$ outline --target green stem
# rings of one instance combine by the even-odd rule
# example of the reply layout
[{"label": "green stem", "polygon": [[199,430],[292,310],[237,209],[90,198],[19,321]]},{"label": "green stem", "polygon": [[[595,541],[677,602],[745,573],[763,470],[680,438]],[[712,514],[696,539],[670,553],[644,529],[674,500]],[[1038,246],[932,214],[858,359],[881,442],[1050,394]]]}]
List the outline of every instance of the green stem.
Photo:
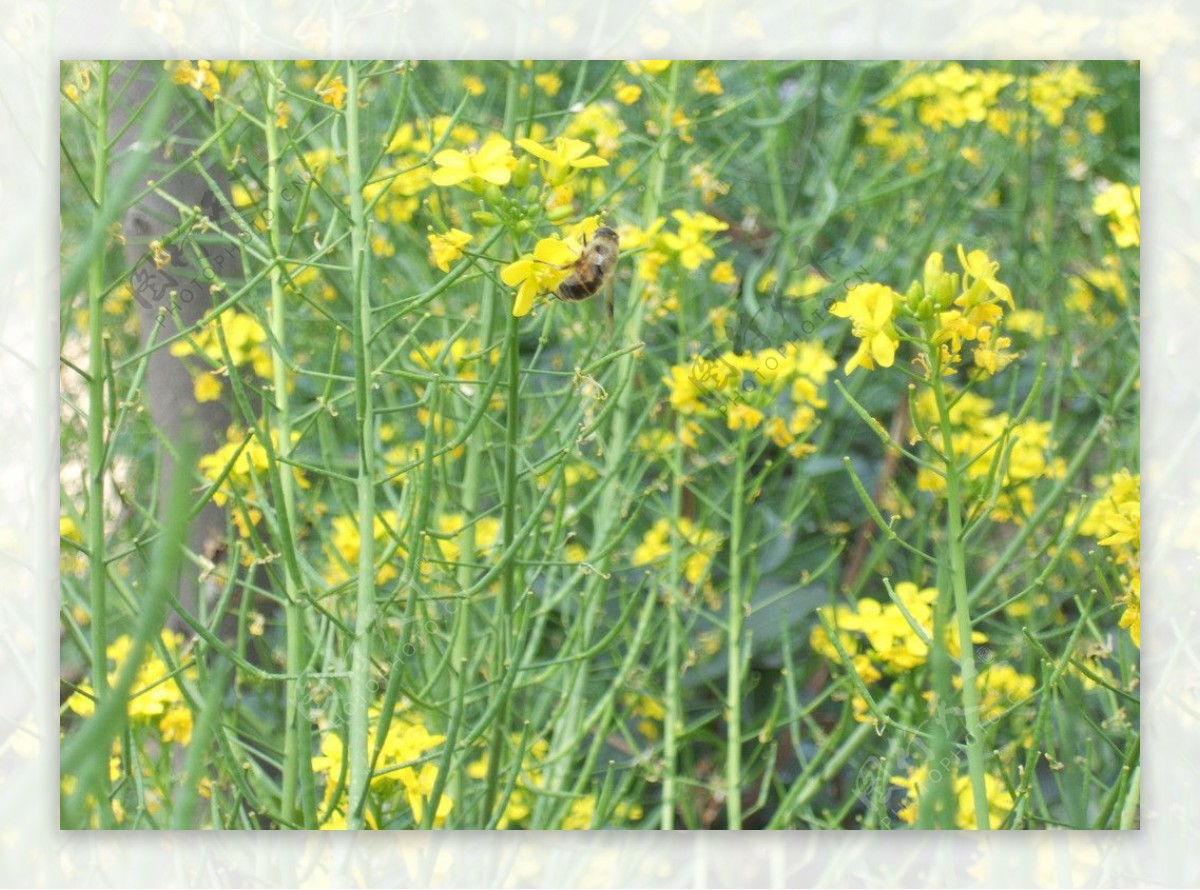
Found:
[{"label": "green stem", "polygon": [[[989,828],[982,732],[974,655],[963,538],[961,471],[960,462],[954,452],[953,433],[943,380],[939,348],[933,346],[928,351],[932,370],[930,375],[940,421],[947,490],[947,511],[946,544],[950,564],[949,571],[959,643],[959,667],[962,684],[961,699],[965,722],[968,768],[974,801],[976,827],[981,831]],[[945,640],[938,639],[938,645],[945,645]]]},{"label": "green stem", "polygon": [[[103,243],[93,252],[88,271],[88,320],[89,324],[88,495],[87,509],[91,629],[91,668],[93,692],[98,713],[108,697],[107,656],[106,548],[104,523],[105,385],[104,355],[106,340],[103,330],[103,298],[106,249]],[[103,213],[109,161],[107,121],[109,70],[107,62],[100,62],[98,80],[98,113],[92,189],[98,212]],[[111,827],[112,813],[108,806],[100,805],[101,827]],[[109,788],[108,770],[98,770],[98,780],[106,796]],[[181,466],[176,472],[186,472]]]},{"label": "green stem", "polygon": [[738,434],[737,448],[733,470],[733,479],[728,608],[727,683],[725,713],[727,728],[727,743],[725,771],[727,825],[729,830],[740,830],[742,826],[741,794],[742,774],[741,752],[742,736],[741,718],[743,693],[742,682],[744,621],[748,604],[743,585],[742,547],[745,521],[745,497],[746,456],[749,431],[743,428]]},{"label": "green stem", "polygon": [[[273,118],[268,117],[265,126],[267,165],[268,236],[271,255],[269,278],[271,298],[270,321],[274,354],[272,358],[277,454],[284,465],[279,474],[286,528],[296,529],[294,475],[289,465],[292,457],[290,399],[287,384],[287,314],[282,284],[280,224],[280,157],[279,142]],[[286,705],[282,802],[282,814],[289,823],[295,818],[296,789],[302,762],[300,747],[300,697],[305,648],[303,614],[298,592],[297,579],[291,571],[284,571],[286,630]],[[265,63],[267,83],[267,109],[274,109],[278,98],[278,82],[273,64],[269,61]],[[294,547],[294,540],[282,540],[280,547]]]},{"label": "green stem", "polygon": [[[503,477],[503,532],[506,554],[511,552],[519,533],[516,518],[516,485],[519,430],[519,320],[505,310],[505,370],[497,369],[497,373],[507,373],[505,442]],[[492,624],[495,635],[492,670],[493,676],[505,676],[510,669],[511,654],[514,648],[512,615],[515,604],[515,559],[510,559],[502,569],[500,603]],[[491,821],[499,792],[499,779],[504,762],[508,735],[508,694],[512,687],[502,684],[496,705],[497,713],[490,740],[483,800],[483,813],[485,824]],[[514,65],[509,69],[503,126],[505,137],[511,141],[515,135],[521,80],[519,69]],[[491,306],[492,314],[500,311],[498,307]]]},{"label": "green stem", "polygon": [[[505,434],[503,485],[503,535],[506,552],[513,547],[518,534],[516,507],[520,424],[520,371],[519,320],[509,313],[506,336],[507,389],[506,404],[507,418]],[[495,617],[495,642],[493,676],[501,676],[513,669],[512,657],[517,642],[512,638],[513,630],[512,616],[516,601],[516,572],[519,559],[510,559],[502,573],[498,613]],[[499,789],[498,783],[501,757],[507,744],[508,706],[505,700],[501,705],[494,728],[488,765],[485,798],[487,810],[491,811]]]},{"label": "green stem", "polygon": [[[468,521],[461,534],[459,562],[456,568],[456,585],[460,592],[470,588],[477,574],[477,523],[470,520],[479,515],[482,461],[488,448],[488,427],[483,424],[475,424],[467,440],[462,492],[462,509]],[[451,701],[461,701],[465,696],[471,652],[473,606],[469,597],[459,596],[454,618],[450,677]],[[483,285],[480,307],[480,344],[490,344],[492,339],[495,287],[494,278],[488,276]],[[451,819],[462,819],[461,811],[468,785],[465,768],[455,769],[452,796],[457,806],[451,813]],[[481,416],[492,397],[492,388],[480,385],[476,390],[476,405],[472,412],[473,416]],[[486,822],[489,814],[484,810],[478,824]],[[464,824],[471,824],[468,817]]]},{"label": "green stem", "polygon": [[[663,751],[664,767],[662,794],[661,827],[667,831],[674,828],[677,787],[676,773],[678,756],[679,732],[683,725],[684,711],[679,682],[683,659],[681,643],[682,637],[681,595],[683,588],[681,536],[675,533],[672,537],[668,566],[668,584],[664,598],[667,611],[667,641],[665,690]],[[684,484],[682,431],[684,424],[682,416],[676,414],[674,428],[675,437],[671,455],[671,516],[677,527],[682,517],[682,497]],[[681,336],[677,341],[677,362],[684,361],[684,341]]]},{"label": "green stem", "polygon": [[359,524],[359,549],[355,630],[351,661],[349,716],[349,800],[348,829],[364,828],[364,812],[369,784],[368,768],[370,755],[368,739],[370,696],[370,635],[375,619],[374,534],[375,494],[374,415],[371,383],[372,367],[370,355],[371,317],[367,223],[362,192],[363,184],[358,113],[359,83],[357,67],[351,62],[347,66],[347,93],[345,119],[351,222],[351,266],[353,282],[353,321],[352,340],[355,362],[355,386],[359,441],[357,485]]}]

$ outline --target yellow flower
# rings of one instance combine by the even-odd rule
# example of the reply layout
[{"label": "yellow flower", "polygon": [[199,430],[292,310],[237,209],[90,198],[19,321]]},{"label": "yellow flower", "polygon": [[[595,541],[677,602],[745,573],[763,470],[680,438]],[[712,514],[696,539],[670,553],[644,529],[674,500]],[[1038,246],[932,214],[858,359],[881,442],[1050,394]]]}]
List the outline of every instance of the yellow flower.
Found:
[{"label": "yellow flower", "polygon": [[452,228],[444,234],[439,235],[431,233],[427,235],[431,250],[431,260],[442,272],[448,272],[450,263],[455,261],[463,256],[462,248],[472,240],[472,235],[456,228]]},{"label": "yellow flower", "polygon": [[337,109],[341,110],[344,106],[345,99],[347,92],[347,88],[341,76],[337,75],[324,88],[316,90],[324,103],[332,106]]},{"label": "yellow flower", "polygon": [[209,402],[219,400],[222,390],[222,384],[215,374],[206,372],[197,375],[194,381],[194,396],[197,402]]},{"label": "yellow flower", "polygon": [[[87,568],[88,558],[86,554],[74,548],[64,546],[60,548],[60,571],[64,574],[80,574]],[[60,516],[60,538],[78,545],[82,545],[83,539],[82,533],[73,519],[68,516]],[[87,624],[87,617],[85,612],[81,623]]]},{"label": "yellow flower", "polygon": [[[921,765],[911,770],[907,777],[892,777],[889,783],[907,789],[906,805],[899,813],[900,819],[909,824],[915,824],[919,817],[920,798],[929,779],[929,765]],[[989,828],[998,829],[1013,808],[1015,803],[1003,780],[987,772],[984,777],[988,814]],[[957,805],[954,824],[961,829],[977,829],[974,807],[974,796],[969,776],[954,776],[953,787]]]},{"label": "yellow flower", "polygon": [[[332,519],[333,532],[331,542],[332,548],[325,548],[329,559],[329,565],[325,573],[325,580],[331,585],[343,584],[357,569],[361,546],[358,519],[348,516],[337,516]],[[398,527],[398,519],[395,511],[383,510],[373,518],[372,530],[376,560],[380,559]],[[383,584],[398,577],[398,572],[392,561],[381,561],[375,572],[376,584]],[[334,555],[335,550],[340,561]]]},{"label": "yellow flower", "polygon": [[1129,590],[1122,599],[1125,609],[1119,621],[1119,627],[1129,630],[1133,642],[1140,650],[1140,576],[1136,575],[1130,580]]},{"label": "yellow flower", "polygon": [[[249,526],[256,524],[261,515],[257,508],[256,477],[260,486],[265,484],[268,461],[267,452],[252,430],[245,438],[233,427],[226,432],[227,441],[214,452],[203,456],[197,461],[197,470],[211,483],[223,478],[221,486],[213,495],[213,502],[221,506],[239,495],[248,512],[244,516],[240,509],[233,513],[243,537],[249,537]],[[310,485],[300,468],[293,468],[293,476],[300,487],[307,489]],[[271,436],[274,451],[278,454],[279,446],[276,432],[272,431]],[[301,434],[295,430],[292,434],[292,443],[299,440]]]},{"label": "yellow flower", "polygon": [[588,795],[573,802],[568,813],[560,827],[563,830],[586,830],[590,828],[595,812],[596,799],[594,795]]},{"label": "yellow flower", "polygon": [[707,241],[712,234],[728,229],[728,224],[702,212],[691,213],[681,210],[674,210],[672,216],[678,224],[678,233],[663,233],[661,240],[664,246],[678,254],[681,266],[689,270],[694,270],[715,255]]},{"label": "yellow flower", "polygon": [[693,87],[700,94],[719,95],[723,94],[723,87],[718,77],[711,67],[704,67],[698,71],[693,81]]},{"label": "yellow flower", "polygon": [[[1055,127],[1062,126],[1065,111],[1081,96],[1090,96],[1098,93],[1090,78],[1073,64],[1055,66],[1030,78],[1028,92],[1029,101],[1045,118],[1048,124]],[[1026,101],[1026,89],[1021,89],[1017,95],[1018,101]]]},{"label": "yellow flower", "polygon": [[1011,339],[1004,336],[994,336],[994,327],[983,327],[978,330],[977,335],[979,346],[974,350],[973,355],[976,366],[990,374],[996,374],[1017,358],[1016,354],[1003,351],[1011,345]]},{"label": "yellow flower", "polygon": [[[136,673],[127,709],[128,716],[135,722],[156,725],[164,742],[187,745],[191,739],[192,715],[172,670],[151,647],[147,645]],[[106,657],[112,663],[108,675],[110,685],[115,684],[128,659],[135,656],[131,638],[123,634],[106,648]],[[91,687],[85,683],[66,702],[72,711],[84,717],[94,713],[94,701]],[[159,636],[162,646],[178,665],[183,636],[164,629]],[[195,666],[185,668],[179,676],[191,680],[198,678]]]},{"label": "yellow flower", "polygon": [[491,136],[473,153],[450,149],[439,151],[432,159],[439,167],[429,176],[432,182],[439,186],[463,185],[467,188],[481,190],[485,184],[506,185],[510,180],[516,161],[511,152],[511,143],[502,137]]},{"label": "yellow flower", "polygon": [[534,76],[534,83],[548,96],[554,97],[561,88],[562,82],[558,74],[551,72],[539,74]]},{"label": "yellow flower", "polygon": [[569,267],[578,256],[561,238],[542,238],[537,244],[532,254],[527,254],[501,269],[501,280],[510,287],[518,287],[512,313],[515,317],[522,317],[531,311],[535,297],[541,293],[553,293],[558,286],[570,273]]},{"label": "yellow flower", "polygon": [[996,279],[995,274],[999,268],[999,263],[992,261],[983,250],[973,250],[968,255],[960,244],[957,248],[959,261],[963,271],[963,280],[964,294],[955,300],[954,304],[968,308],[984,303],[983,291],[987,291],[995,299],[1007,303],[1010,308],[1015,308],[1010,289]]},{"label": "yellow flower", "polygon": [[1109,217],[1108,226],[1118,247],[1132,247],[1140,245],[1140,185],[1131,187],[1123,183],[1113,183],[1095,196],[1093,203],[1093,211],[1096,215]]},{"label": "yellow flower", "polygon": [[728,428],[732,430],[757,428],[763,419],[763,412],[743,403],[738,403],[729,407],[726,420]]},{"label": "yellow flower", "polygon": [[695,585],[702,580],[724,539],[719,533],[697,526],[689,518],[681,517],[676,525],[666,519],[658,519],[635,550],[631,561],[634,566],[649,565],[660,561],[669,554],[672,540],[681,539],[690,551],[685,559],[684,576],[688,583]]},{"label": "yellow flower", "polygon": [[563,136],[587,140],[596,147],[597,154],[604,158],[613,158],[620,148],[620,137],[625,128],[615,106],[610,102],[597,102],[586,106],[571,119],[563,131]]},{"label": "yellow flower", "polygon": [[477,75],[467,75],[462,79],[462,84],[469,94],[473,96],[478,96],[483,94],[487,90],[484,83]]},{"label": "yellow flower", "polygon": [[701,194],[701,202],[706,205],[712,204],[718,196],[728,194],[731,185],[718,179],[704,162],[693,164],[689,169],[689,180],[692,187],[699,189]]},{"label": "yellow flower", "polygon": [[85,681],[79,685],[78,689],[69,696],[66,703],[69,709],[74,713],[82,717],[91,717],[95,710],[95,694],[91,685]]},{"label": "yellow flower", "polygon": [[618,102],[625,105],[630,105],[634,104],[641,98],[642,92],[642,87],[635,84],[618,83],[615,90],[615,96]]},{"label": "yellow flower", "polygon": [[[977,685],[980,692],[980,707],[981,717],[986,721],[991,721],[999,718],[1008,710],[1030,698],[1036,686],[1036,678],[1023,674],[1010,665],[998,663],[987,667],[977,675]],[[952,678],[956,688],[961,689],[961,678],[956,676]]]},{"label": "yellow flower", "polygon": [[592,146],[585,141],[568,137],[557,137],[551,149],[533,140],[525,138],[517,140],[517,145],[547,164],[546,179],[551,185],[561,185],[575,170],[596,168],[608,166],[608,161],[597,155],[588,153]]},{"label": "yellow flower", "polygon": [[835,303],[830,309],[831,314],[852,320],[852,333],[861,340],[860,345],[855,355],[846,364],[844,371],[847,375],[859,366],[872,371],[877,364],[881,367],[892,367],[899,338],[891,319],[903,297],[883,284],[867,283],[858,285],[851,289],[845,300]]},{"label": "yellow flower", "polygon": [[737,281],[737,276],[732,263],[729,261],[722,261],[714,265],[710,273],[710,280],[719,284],[735,284]]},{"label": "yellow flower", "polygon": [[170,353],[178,358],[194,354],[204,354],[217,368],[224,367],[224,354],[221,343],[222,336],[235,367],[240,367],[249,364],[258,376],[268,378],[272,376],[272,363],[265,329],[254,317],[230,308],[225,311],[194,333],[191,340],[179,340],[170,347]]},{"label": "yellow flower", "polygon": [[[430,763],[425,763],[417,770],[413,768],[406,768],[399,771],[405,788],[405,796],[413,815],[415,823],[420,824],[424,817],[425,808],[434,788],[438,773],[437,765]],[[442,827],[453,806],[451,798],[443,791],[438,800],[438,805],[433,821],[433,827]]]},{"label": "yellow flower", "polygon": [[193,725],[192,712],[186,707],[176,707],[166,712],[158,724],[161,733],[165,742],[175,742],[184,746],[188,745],[191,740]]},{"label": "yellow flower", "polygon": [[213,101],[220,92],[220,81],[211,69],[210,61],[199,59],[194,67],[189,59],[178,63],[171,78],[174,83],[187,85],[200,92],[208,101]]},{"label": "yellow flower", "polygon": [[636,61],[628,61],[624,63],[627,70],[632,74],[636,76],[645,73],[655,75],[664,72],[671,64],[671,60],[638,60]]}]

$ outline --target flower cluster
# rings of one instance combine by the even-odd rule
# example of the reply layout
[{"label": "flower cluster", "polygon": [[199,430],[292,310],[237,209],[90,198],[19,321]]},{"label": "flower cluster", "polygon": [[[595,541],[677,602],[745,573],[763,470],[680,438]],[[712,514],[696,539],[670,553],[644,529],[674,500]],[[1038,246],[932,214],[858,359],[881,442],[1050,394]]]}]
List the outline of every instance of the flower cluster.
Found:
[{"label": "flower cluster", "polygon": [[1109,184],[1094,197],[1093,204],[1093,213],[1107,219],[1109,229],[1117,246],[1123,248],[1140,246],[1140,185],[1131,186],[1118,182]]},{"label": "flower cluster", "polygon": [[[898,602],[882,602],[866,598],[859,600],[853,608],[842,604],[819,609],[819,621],[810,633],[810,644],[813,650],[835,664],[845,666],[839,646],[864,684],[871,685],[885,677],[898,678],[925,665],[933,632],[934,610],[939,593],[936,588],[919,588],[913,582],[899,582],[892,588]],[[1036,685],[1035,679],[1006,664],[993,663],[976,675],[976,687],[979,693],[981,716],[986,723],[999,720],[1013,708],[1030,698]],[[960,639],[955,622],[946,627],[946,650],[955,659],[960,655]],[[856,720],[867,722],[871,719],[866,701],[858,695],[852,701]],[[987,636],[979,631],[971,631],[971,645],[987,642]],[[961,679],[956,676],[951,681],[961,690]],[[836,645],[829,635],[830,629],[838,635]]]},{"label": "flower cluster", "polygon": [[[1061,478],[1066,470],[1065,459],[1055,456],[1051,422],[1028,419],[1018,422],[1005,412],[993,412],[993,401],[966,391],[955,396],[949,411],[951,434],[950,453],[970,459],[959,471],[971,489],[967,498],[982,504],[994,489],[996,496],[989,515],[996,521],[1022,523],[1035,509],[1035,485],[1040,480]],[[948,452],[937,422],[938,413],[934,395],[926,389],[916,399],[916,419],[931,444],[942,453]],[[917,489],[942,495],[946,494],[946,479],[939,473],[924,467],[918,470]],[[997,462],[1003,460],[1002,475],[997,476]]]},{"label": "flower cluster", "polygon": [[1080,527],[1080,534],[1096,539],[1101,547],[1106,548],[1112,561],[1119,569],[1125,592],[1121,599],[1124,610],[1118,626],[1128,629],[1134,643],[1140,648],[1140,474],[1131,474],[1128,470],[1122,469],[1108,478],[1099,480],[1101,492],[1091,506]]},{"label": "flower cluster", "polygon": [[[373,828],[388,827],[407,810],[413,823],[419,826],[424,818],[438,774],[438,766],[431,762],[413,763],[445,743],[445,735],[430,733],[421,714],[411,709],[401,709],[391,720],[370,780],[370,787],[378,804],[378,812],[368,807],[367,821]],[[349,785],[343,738],[328,731],[321,738],[320,753],[311,759],[312,770],[324,779],[323,812],[327,815],[320,828],[330,830],[345,829],[348,802],[344,792],[336,802],[333,794]],[[441,827],[454,806],[450,795],[444,792],[439,798],[433,821],[435,827]],[[379,708],[369,710],[370,727],[367,748],[373,752],[376,746]]]},{"label": "flower cluster", "polygon": [[176,63],[172,75],[172,82],[178,84],[189,86],[201,93],[209,102],[214,101],[221,91],[221,87],[219,79],[212,69],[212,64],[207,60],[197,60],[194,66],[190,60],[184,60]]},{"label": "flower cluster", "polygon": [[69,575],[82,576],[88,565],[88,556],[82,551],[83,543],[83,535],[75,521],[69,516],[61,515],[60,520],[60,538],[72,544],[76,545],[79,549],[69,546],[60,547],[60,573],[65,576]]},{"label": "flower cluster", "polygon": [[663,266],[670,262],[676,262],[685,272],[693,272],[716,257],[711,242],[714,235],[728,229],[728,224],[704,212],[691,213],[683,210],[674,210],[671,215],[677,225],[675,231],[665,230],[666,219],[659,216],[645,229],[633,227],[622,233],[623,250],[640,250],[636,275],[647,283],[657,283]]},{"label": "flower cluster", "polygon": [[[842,660],[826,629],[826,624],[837,632],[839,644],[851,661],[851,665],[865,684],[875,683],[885,675],[896,676],[926,663],[933,626],[933,608],[938,596],[937,588],[920,589],[913,582],[899,582],[893,588],[902,606],[866,598],[859,600],[854,608],[844,605],[822,607],[819,613],[822,622],[814,626],[810,636],[812,650],[841,665]],[[947,629],[947,649],[956,658],[960,652],[957,625],[951,624]],[[971,643],[984,643],[988,638],[981,632],[973,630]]]},{"label": "flower cluster", "polygon": [[1064,122],[1065,112],[1081,98],[1097,95],[1098,91],[1090,77],[1079,69],[1077,64],[1063,64],[1053,66],[1029,78],[1027,89],[1023,82],[1015,97],[1018,102],[1028,101],[1043,117],[1050,127],[1060,127]]},{"label": "flower cluster", "polygon": [[[357,519],[350,516],[335,516],[332,521],[332,536],[325,548],[328,561],[323,577],[330,586],[338,586],[357,576],[362,540]],[[383,584],[398,577],[399,573],[393,559],[387,558],[387,545],[398,532],[398,516],[395,510],[384,510],[374,516],[372,530],[377,567],[375,574],[375,584]]]},{"label": "flower cluster", "polygon": [[[479,337],[459,337],[449,341],[437,340],[421,344],[409,352],[409,357],[413,363],[422,369],[439,372],[451,379],[459,381],[473,381],[478,380],[480,360],[485,356]],[[493,365],[498,362],[499,356],[496,350],[490,350],[487,354],[488,359]]]},{"label": "flower cluster", "polygon": [[565,127],[563,135],[570,138],[582,140],[595,146],[597,155],[610,161],[618,154],[625,127],[615,107],[610,102],[598,102],[587,105],[574,114]]},{"label": "flower cluster", "polygon": [[[880,101],[880,107],[887,110],[898,109],[909,103],[916,107],[917,119],[936,133],[946,126],[958,130],[970,124],[983,124],[1006,138],[1013,130],[1013,123],[1021,107],[1028,103],[1053,127],[1061,126],[1067,109],[1083,97],[1096,95],[1097,91],[1090,77],[1073,64],[1051,66],[1029,78],[1019,80],[1010,73],[981,67],[967,68],[956,62],[949,62],[933,72],[916,71]],[[874,144],[886,145],[895,130],[894,121],[873,114],[863,121],[870,131],[875,130]],[[905,148],[917,148],[914,143]]]},{"label": "flower cluster", "polygon": [[996,277],[999,267],[983,250],[965,251],[960,244],[957,251],[961,273],[946,273],[942,254],[934,251],[925,262],[923,282],[914,281],[904,295],[881,283],[859,283],[829,309],[832,315],[851,320],[853,334],[861,342],[843,369],[847,375],[860,367],[866,370],[892,367],[902,335],[901,322],[919,325],[922,337],[937,348],[943,374],[952,372],[962,359],[964,347],[971,343],[975,372],[982,377],[999,372],[1017,357],[1007,350],[1012,340],[998,333],[1005,306],[1014,308],[1011,290]]},{"label": "flower cluster", "polygon": [[742,354],[727,352],[712,360],[697,355],[687,364],[673,366],[664,381],[668,385],[670,406],[677,412],[688,417],[723,417],[729,430],[761,428],[767,438],[796,457],[802,457],[813,450],[804,442],[818,423],[817,412],[827,406],[822,390],[835,364],[823,347],[814,343],[787,343],[783,347]]},{"label": "flower cluster", "polygon": [[170,348],[171,354],[177,357],[196,355],[203,356],[214,370],[197,373],[194,380],[194,391],[197,402],[213,401],[220,397],[223,387],[219,377],[228,374],[222,340],[234,367],[250,366],[257,376],[269,379],[272,373],[272,361],[265,329],[253,316],[230,308],[224,311],[186,338],[173,343]]},{"label": "flower cluster", "polygon": [[[175,671],[149,645],[142,655],[127,706],[127,713],[135,724],[152,725],[157,729],[163,742],[186,746],[190,743],[193,726],[192,712],[175,678]],[[124,634],[105,648],[109,665],[108,682],[114,686],[125,664],[133,654],[133,640]],[[79,716],[88,717],[94,713],[94,689],[86,682],[67,699],[67,706]],[[163,649],[173,661],[177,661],[184,642],[184,635],[163,629],[159,637]],[[186,667],[181,675],[187,680],[196,680],[197,674],[195,667]]]},{"label": "flower cluster", "polygon": [[[527,746],[503,812],[496,826],[500,830],[526,827],[539,791],[546,785],[542,767],[551,748],[545,739],[537,739]],[[587,793],[573,800],[559,828],[563,830],[585,830],[593,828],[597,799],[595,793]],[[487,775],[490,758],[489,752],[485,751],[478,758],[467,766],[467,775],[477,780],[484,780]],[[642,819],[642,806],[619,803],[614,808],[613,816],[618,820],[636,821]],[[520,737],[513,735],[510,739],[514,746],[521,743]]]},{"label": "flower cluster", "polygon": [[[544,128],[536,125],[529,137],[518,139],[516,144],[526,155],[518,159],[513,152],[513,144],[498,134],[491,134],[475,147],[442,150],[433,156],[435,167],[428,180],[440,187],[458,186],[479,196],[481,208],[471,215],[475,222],[485,226],[503,225],[522,236],[544,221],[566,226],[574,213],[576,194],[583,174],[608,166],[609,162],[587,142],[564,134],[544,144]],[[536,296],[553,292],[571,272],[571,266],[579,256],[585,239],[599,226],[599,217],[593,216],[570,225],[561,236],[542,237],[531,251],[523,254],[500,270],[503,283],[517,289],[512,314],[518,318],[531,312]],[[431,262],[444,272],[463,255],[463,248],[474,238],[471,233],[452,226],[446,232],[429,234]],[[509,187],[526,190],[520,194],[506,194],[502,189]],[[542,186],[529,182],[536,169]]]},{"label": "flower cluster", "polygon": [[[269,464],[268,452],[259,439],[257,432],[252,430],[243,436],[234,427],[227,430],[227,441],[214,452],[201,457],[198,462],[198,469],[201,475],[211,483],[222,482],[213,495],[213,501],[220,507],[231,501],[231,513],[242,537],[250,538],[250,528],[258,523],[262,515],[259,507],[258,492],[266,489]],[[301,488],[308,488],[309,484],[303,472],[298,468],[293,468],[294,479]],[[272,450],[277,452],[279,445],[277,432],[271,431]],[[293,445],[301,437],[298,431],[290,434]]]},{"label": "flower cluster", "polygon": [[[930,776],[930,768],[927,763],[914,768],[907,775],[890,778],[890,784],[906,789],[907,793],[904,807],[898,813],[899,819],[908,824],[916,824],[920,815],[920,798]],[[1004,780],[988,772],[984,777],[988,808],[989,828],[998,830],[1014,807],[1015,802]],[[974,796],[969,776],[956,774],[952,779],[956,804],[955,823],[958,828],[973,830],[978,828],[974,807]]]},{"label": "flower cluster", "polygon": [[[357,518],[337,515],[332,521],[332,534],[325,548],[327,562],[323,577],[330,586],[342,585],[356,576],[362,542]],[[434,578],[436,562],[454,566],[460,559],[462,534],[469,524],[463,513],[437,515],[427,534],[428,541],[420,567],[420,576],[425,582]],[[410,556],[404,540],[400,538],[401,525],[399,515],[393,510],[382,510],[374,516],[372,528],[376,565],[375,584],[383,584],[400,576],[399,565]],[[501,522],[497,517],[481,516],[473,524],[475,537],[474,546],[477,557],[484,558],[494,553],[500,541]]]},{"label": "flower cluster", "polygon": [[684,577],[690,585],[697,585],[707,576],[713,560],[725,539],[719,533],[697,525],[687,517],[681,517],[676,524],[667,519],[658,519],[645,535],[633,553],[632,565],[641,566],[662,562],[670,552],[673,541],[682,542],[682,551],[686,554],[684,562]]},{"label": "flower cluster", "polygon": [[960,129],[968,123],[987,122],[992,128],[1006,134],[1010,123],[997,106],[1000,93],[1016,79],[1011,74],[987,69],[965,69],[960,63],[952,62],[931,73],[917,72],[880,101],[881,108],[891,109],[908,102],[915,103],[917,116],[921,123],[935,131],[941,130],[943,126]]},{"label": "flower cluster", "polygon": [[[879,108],[898,114],[911,107],[921,127],[905,127],[899,118],[871,111],[860,116],[865,143],[881,150],[890,162],[908,158],[910,173],[923,167],[928,151],[926,132],[937,133],[947,128],[957,130],[973,125],[982,125],[1006,139],[1014,134],[1014,124],[1023,119],[1025,107],[1032,107],[1050,127],[1062,127],[1066,111],[1082,98],[1093,96],[1098,92],[1089,76],[1072,63],[1050,65],[1028,78],[1018,78],[1009,72],[980,67],[967,68],[957,62],[950,62],[931,71],[916,67],[899,85],[880,100]],[[1087,119],[1088,129],[1095,134],[1104,130],[1103,115],[1092,110]],[[959,152],[972,163],[979,163],[978,148],[966,147]],[[1024,133],[1017,131],[1017,139],[1024,139]]]}]

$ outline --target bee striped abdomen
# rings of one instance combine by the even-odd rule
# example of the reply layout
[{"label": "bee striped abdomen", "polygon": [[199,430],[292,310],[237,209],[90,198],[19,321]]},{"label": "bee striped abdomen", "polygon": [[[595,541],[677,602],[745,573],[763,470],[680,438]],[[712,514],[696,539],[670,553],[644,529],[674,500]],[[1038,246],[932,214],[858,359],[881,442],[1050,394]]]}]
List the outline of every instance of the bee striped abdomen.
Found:
[{"label": "bee striped abdomen", "polygon": [[557,288],[556,295],[561,301],[580,301],[595,295],[602,287],[612,274],[617,263],[619,239],[616,231],[603,225],[595,231],[591,241],[586,244],[570,275]]},{"label": "bee striped abdomen", "polygon": [[581,301],[594,295],[599,289],[601,282],[600,278],[588,281],[580,279],[576,274],[572,274],[559,285],[557,292],[558,298],[565,301]]}]

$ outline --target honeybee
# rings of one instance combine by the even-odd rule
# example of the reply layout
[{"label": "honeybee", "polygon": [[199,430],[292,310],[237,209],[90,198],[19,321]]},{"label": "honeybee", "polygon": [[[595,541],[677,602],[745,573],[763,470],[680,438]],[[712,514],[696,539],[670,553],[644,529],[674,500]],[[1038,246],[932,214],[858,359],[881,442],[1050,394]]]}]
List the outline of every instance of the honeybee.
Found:
[{"label": "honeybee", "polygon": [[[607,226],[601,226],[595,230],[590,240],[585,240],[582,252],[573,265],[571,274],[559,284],[556,293],[557,298],[564,301],[582,301],[596,294],[601,288],[610,283],[617,263],[619,252],[619,236],[615,230]],[[613,316],[613,302],[610,288],[607,306],[609,318]]]}]

